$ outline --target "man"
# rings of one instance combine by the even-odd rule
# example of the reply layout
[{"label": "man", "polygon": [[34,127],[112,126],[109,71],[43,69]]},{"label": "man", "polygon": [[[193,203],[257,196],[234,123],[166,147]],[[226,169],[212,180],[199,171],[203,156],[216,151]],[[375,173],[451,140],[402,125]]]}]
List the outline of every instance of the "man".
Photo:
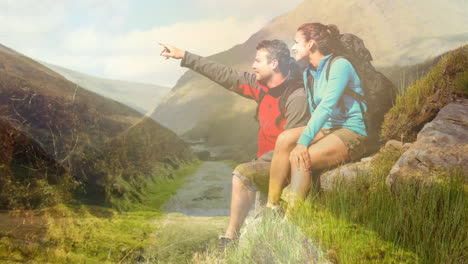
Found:
[{"label": "man", "polygon": [[270,164],[277,139],[280,133],[286,129],[305,126],[310,116],[307,104],[307,100],[301,77],[301,73],[297,64],[291,63],[290,53],[286,44],[279,40],[263,40],[256,47],[257,52],[252,67],[254,74],[239,71],[169,45],[161,44],[164,48],[160,55],[166,58],[182,59],[181,66],[189,68],[203,75],[227,89],[240,95],[254,100],[258,103],[257,110],[257,115],[260,127],[258,134],[258,152],[255,160],[237,166],[233,172],[232,185],[231,213],[229,225],[224,236],[220,237],[220,242],[226,244],[238,237],[240,229],[255,199],[255,193],[258,189],[266,195],[268,188]]}]

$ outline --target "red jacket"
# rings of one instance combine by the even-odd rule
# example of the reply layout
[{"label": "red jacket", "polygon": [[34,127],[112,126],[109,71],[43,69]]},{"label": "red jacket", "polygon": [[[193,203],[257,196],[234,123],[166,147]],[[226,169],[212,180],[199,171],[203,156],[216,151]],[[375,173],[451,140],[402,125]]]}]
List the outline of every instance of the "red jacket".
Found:
[{"label": "red jacket", "polygon": [[[213,81],[230,90],[255,101],[260,104],[258,107],[258,119],[260,127],[258,133],[258,147],[257,158],[268,152],[273,151],[278,135],[286,129],[297,127],[306,125],[310,115],[307,106],[307,100],[303,86],[302,79],[296,79],[287,78],[284,82],[277,86],[269,89],[257,82],[255,74],[244,72],[240,72],[228,67],[191,53],[185,51],[185,55],[181,62],[181,66],[189,68],[205,76]],[[280,115],[280,96],[289,89],[298,90],[291,93],[285,104],[284,117],[280,118],[279,122],[276,121]],[[263,89],[263,96],[261,94]]]}]

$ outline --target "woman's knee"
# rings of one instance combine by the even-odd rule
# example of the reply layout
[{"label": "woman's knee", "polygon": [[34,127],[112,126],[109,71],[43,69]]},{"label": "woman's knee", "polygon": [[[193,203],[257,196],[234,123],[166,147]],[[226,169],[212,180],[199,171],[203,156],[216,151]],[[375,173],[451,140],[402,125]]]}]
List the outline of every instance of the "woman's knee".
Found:
[{"label": "woman's knee", "polygon": [[284,130],[278,137],[275,146],[275,152],[280,152],[285,151],[290,152],[295,145],[300,135],[300,134],[292,130]]}]

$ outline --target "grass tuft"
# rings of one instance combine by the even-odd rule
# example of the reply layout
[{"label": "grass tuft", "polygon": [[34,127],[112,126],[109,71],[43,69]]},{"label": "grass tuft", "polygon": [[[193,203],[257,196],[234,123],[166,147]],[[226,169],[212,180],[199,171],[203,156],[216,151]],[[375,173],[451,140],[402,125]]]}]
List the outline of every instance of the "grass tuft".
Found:
[{"label": "grass tuft", "polygon": [[397,96],[395,104],[386,115],[382,125],[381,136],[382,141],[387,141],[391,139],[410,141],[415,140],[417,134],[424,124],[432,120],[441,108],[459,96],[466,96],[467,85],[466,72],[468,68],[468,44],[447,54],[422,78],[417,81],[407,89],[405,93]]}]

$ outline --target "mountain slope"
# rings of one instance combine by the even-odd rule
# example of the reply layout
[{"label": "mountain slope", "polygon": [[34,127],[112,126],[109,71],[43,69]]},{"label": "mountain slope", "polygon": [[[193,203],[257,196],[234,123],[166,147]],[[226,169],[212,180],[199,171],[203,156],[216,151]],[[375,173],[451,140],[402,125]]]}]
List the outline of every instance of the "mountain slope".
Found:
[{"label": "mountain slope", "polygon": [[42,64],[61,75],[70,81],[86,89],[119,102],[123,103],[144,114],[152,111],[165,94],[167,94],[171,88],[157,85],[138,83],[126,81],[106,79],[95,77],[58,66],[46,63],[42,63]]},{"label": "mountain slope", "polygon": [[16,208],[27,207],[25,208],[36,207],[51,204],[58,200],[64,200],[69,198],[70,190],[74,187],[74,183],[70,175],[63,166],[50,157],[38,143],[27,136],[7,121],[0,119],[0,161],[0,209]]},{"label": "mountain slope", "polygon": [[[15,127],[2,132],[15,131],[25,138],[29,138],[41,155],[38,159],[43,156],[64,168],[65,174],[69,173],[87,188],[93,188],[93,192],[88,193],[97,195],[101,199],[108,199],[118,192],[115,187],[117,182],[132,181],[134,189],[140,187],[145,180],[158,175],[150,174],[160,169],[169,166],[176,166],[181,163],[192,161],[194,157],[187,145],[172,132],[153,121],[149,122],[142,114],[122,104],[103,97],[80,87],[40,64],[4,46],[0,46],[0,121]],[[135,168],[130,172],[122,164],[123,160],[118,156],[130,145],[124,142],[116,144],[118,137],[130,131],[135,131],[135,128],[151,128],[141,131],[137,130],[132,134],[135,151],[131,155],[143,154],[138,164],[145,164],[150,170]],[[153,140],[157,142],[160,138],[166,140],[165,144],[170,144],[175,149],[170,152],[144,141]],[[15,160],[11,151],[10,157],[4,157],[5,162],[1,166],[11,168],[11,162]],[[16,175],[22,177],[22,173],[7,173],[8,170],[2,170],[0,175],[2,179]],[[174,159],[174,155],[180,155],[180,159]],[[162,153],[159,155],[147,155],[152,153]],[[13,147],[5,144],[4,148]]]}]

